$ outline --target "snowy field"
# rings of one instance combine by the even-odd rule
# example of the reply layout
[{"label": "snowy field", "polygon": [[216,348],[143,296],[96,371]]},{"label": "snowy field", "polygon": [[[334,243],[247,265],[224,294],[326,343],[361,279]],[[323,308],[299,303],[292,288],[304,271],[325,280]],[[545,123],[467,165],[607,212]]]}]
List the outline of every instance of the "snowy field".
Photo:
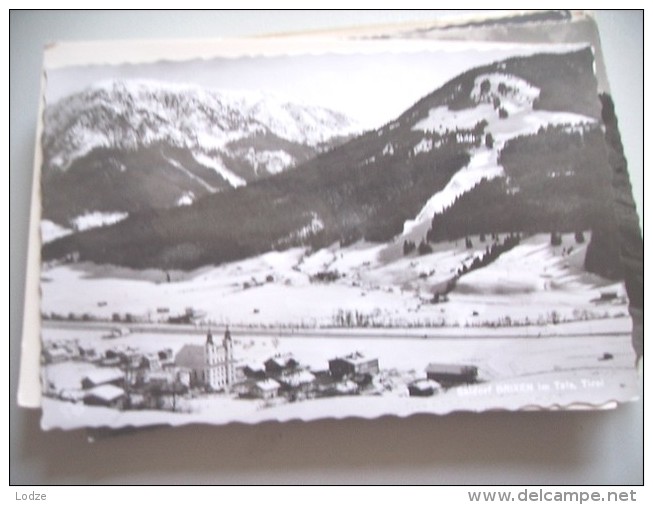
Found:
[{"label": "snowy field", "polygon": [[[549,235],[529,236],[488,266],[462,275],[444,302],[432,303],[433,293],[447,283],[461,265],[469,265],[487,246],[475,237],[472,249],[463,242],[434,244],[432,254],[403,256],[401,244],[358,243],[346,248],[332,247],[313,252],[298,248],[192,272],[133,271],[128,269],[86,264],[59,265],[42,271],[42,306],[44,314],[86,316],[87,321],[67,322],[45,321],[42,336],[45,344],[75,340],[102,355],[106,350],[131,348],[146,354],[169,349],[176,353],[185,343],[203,344],[209,323],[218,339],[226,323],[231,326],[236,364],[259,366],[274,355],[291,352],[300,364],[314,372],[328,369],[328,360],[357,351],[379,360],[378,394],[288,402],[238,399],[234,394],[216,394],[179,398],[178,412],[148,411],[121,411],[44,397],[42,425],[44,429],[163,424],[248,422],[354,416],[372,418],[382,415],[440,414],[463,411],[581,408],[603,408],[634,399],[637,393],[637,375],[630,334],[632,327],[623,286],[584,272],[583,265],[589,233],[579,245],[572,234],[563,236],[561,246],[551,246]],[[407,384],[425,376],[425,367],[432,362],[477,366],[479,384],[455,387],[428,398],[408,397]],[[68,395],[80,394],[80,380],[96,365],[69,361],[43,366],[44,382],[51,391],[67,390]],[[182,314],[189,308],[203,316],[192,325],[167,325],[167,317]],[[104,338],[117,323],[131,328],[130,333],[112,338]],[[315,281],[319,273],[338,273],[328,281]],[[111,322],[114,313],[122,319],[122,323]],[[124,323],[126,313],[134,322]]]},{"label": "snowy field", "polygon": [[[251,335],[245,330],[234,330],[234,355],[238,365],[259,364],[278,353],[292,352],[301,365],[316,371],[328,369],[328,359],[354,351],[377,358],[383,375],[395,379],[393,385],[379,396],[323,399],[271,405],[259,400],[241,400],[232,395],[216,394],[179,400],[183,413],[151,411],[121,411],[44,398],[43,428],[60,427],[66,429],[88,426],[117,426],[159,423],[180,424],[194,422],[224,423],[233,421],[250,422],[272,419],[312,419],[323,417],[406,415],[422,412],[442,414],[454,411],[479,411],[489,409],[508,409],[603,407],[632,399],[636,396],[637,376],[634,366],[634,356],[628,336],[509,338],[377,338],[307,337],[299,335],[288,337]],[[169,348],[176,351],[187,343],[202,344],[204,337],[196,333],[175,333],[137,332],[111,340],[101,338],[107,331],[46,326],[43,331],[44,341],[77,340],[100,351],[110,348],[130,347],[146,352]],[[475,364],[479,370],[480,384],[456,387],[429,398],[409,398],[406,383],[425,376],[424,369],[431,362]],[[95,367],[91,363],[65,362],[44,366],[44,376],[55,389],[78,388],[82,377]]]},{"label": "snowy field", "polygon": [[[453,112],[445,105],[429,110],[428,116],[415,124],[413,130],[442,133],[460,130],[471,130],[480,120],[485,120],[487,124],[485,132],[493,137],[493,147],[484,146],[470,149],[470,160],[467,165],[457,172],[443,189],[432,196],[413,220],[407,221],[404,225],[404,238],[413,238],[417,230],[423,237],[430,226],[430,221],[435,213],[440,213],[454,202],[456,198],[468,191],[484,179],[488,180],[504,175],[503,167],[498,162],[500,153],[507,142],[521,136],[533,135],[541,128],[564,125],[572,129],[595,123],[595,119],[577,114],[533,109],[534,101],[540,96],[540,90],[532,86],[524,80],[508,74],[493,73],[480,75],[476,78],[472,96],[479,104],[475,107]],[[497,99],[508,116],[502,118],[492,102]],[[423,146],[417,145],[416,150],[424,150]],[[487,89],[483,90],[482,85],[485,81]]]},{"label": "snowy field", "polygon": [[[561,246],[551,247],[548,234],[529,237],[488,266],[462,276],[445,302],[433,303],[433,294],[442,290],[461,266],[470,264],[491,243],[474,239],[474,247],[467,249],[464,242],[436,244],[431,254],[403,256],[400,243],[385,245],[361,243],[342,249],[336,246],[311,253],[301,248],[269,253],[250,259],[189,272],[140,271],[81,263],[51,267],[42,271],[42,313],[46,316],[99,318],[109,321],[115,316],[142,322],[165,322],[169,316],[182,314],[190,308],[207,322],[254,328],[323,328],[338,326],[441,329],[446,335],[459,328],[480,328],[512,334],[515,326],[524,334],[631,332],[624,287],[586,272],[582,269],[589,233],[584,244],[576,244],[572,234],[565,235]],[[338,277],[329,282],[315,280],[320,272],[330,272]],[[608,301],[600,299],[606,294],[615,295]]]}]

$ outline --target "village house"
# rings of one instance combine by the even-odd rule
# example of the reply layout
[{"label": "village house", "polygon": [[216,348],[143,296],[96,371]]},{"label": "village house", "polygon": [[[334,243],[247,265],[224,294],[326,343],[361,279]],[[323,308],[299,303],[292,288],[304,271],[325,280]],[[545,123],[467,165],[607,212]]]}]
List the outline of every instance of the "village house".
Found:
[{"label": "village house", "polygon": [[292,354],[288,353],[283,355],[279,354],[265,361],[264,365],[266,373],[270,375],[279,375],[283,373],[294,371],[299,366],[299,362],[295,360]]},{"label": "village house", "polygon": [[242,366],[241,372],[243,376],[247,378],[258,379],[264,379],[267,377],[266,372],[264,365],[256,363],[249,363]]},{"label": "village house", "polygon": [[42,353],[44,362],[48,364],[60,363],[67,360],[71,357],[69,353],[66,349],[57,347],[48,347],[44,348]]},{"label": "village house", "polygon": [[278,382],[273,379],[269,378],[255,383],[252,388],[251,391],[252,396],[262,399],[270,399],[276,397],[281,386]]},{"label": "village house", "polygon": [[209,390],[217,391],[225,389],[234,384],[235,380],[235,364],[233,354],[233,344],[230,332],[227,327],[221,345],[215,344],[210,329],[207,333],[205,345],[187,344],[182,347],[177,354],[174,361],[176,366],[189,372],[190,387],[203,387]]},{"label": "village house", "polygon": [[96,359],[97,357],[97,352],[95,348],[89,345],[80,345],[79,348],[79,353],[81,358],[91,361]]},{"label": "village house", "polygon": [[106,350],[103,358],[100,363],[104,366],[117,366],[138,367],[143,354],[136,349],[128,346],[120,345]]},{"label": "village house", "polygon": [[76,340],[62,340],[58,341],[54,341],[45,343],[42,352],[42,358],[45,363],[59,363],[77,358],[80,356],[80,351],[78,343]]},{"label": "village house", "polygon": [[161,361],[158,354],[153,353],[149,353],[140,357],[140,362],[139,364],[140,368],[146,370],[150,372],[156,372],[162,370],[162,366]]},{"label": "village house", "polygon": [[287,372],[277,377],[277,382],[281,384],[283,391],[289,394],[289,397],[293,400],[307,395],[313,388],[316,376],[307,370],[297,370],[295,371]]},{"label": "village house", "polygon": [[371,377],[379,373],[379,366],[378,359],[374,358],[366,358],[361,352],[355,352],[348,355],[329,360],[329,370],[332,375],[337,378],[349,377],[367,375]]}]

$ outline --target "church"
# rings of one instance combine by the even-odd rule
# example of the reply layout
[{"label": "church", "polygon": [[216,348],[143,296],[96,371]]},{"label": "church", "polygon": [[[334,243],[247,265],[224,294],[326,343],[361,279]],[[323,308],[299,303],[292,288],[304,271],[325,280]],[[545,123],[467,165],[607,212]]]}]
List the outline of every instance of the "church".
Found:
[{"label": "church", "polygon": [[203,387],[207,389],[216,391],[226,389],[235,382],[235,370],[233,354],[233,344],[230,331],[227,326],[221,344],[215,344],[210,328],[207,333],[205,345],[189,344],[184,345],[175,356],[175,365],[181,369],[187,370],[190,374],[190,387]]}]

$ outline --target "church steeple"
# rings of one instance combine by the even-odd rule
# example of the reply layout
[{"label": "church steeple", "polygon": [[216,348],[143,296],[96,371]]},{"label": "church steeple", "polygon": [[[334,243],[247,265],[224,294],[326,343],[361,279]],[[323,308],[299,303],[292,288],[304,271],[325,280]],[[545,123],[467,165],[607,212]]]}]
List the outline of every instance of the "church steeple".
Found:
[{"label": "church steeple", "polygon": [[235,379],[234,363],[233,352],[233,343],[228,325],[227,324],[224,335],[223,342],[225,364],[226,382],[228,386],[234,383]]}]

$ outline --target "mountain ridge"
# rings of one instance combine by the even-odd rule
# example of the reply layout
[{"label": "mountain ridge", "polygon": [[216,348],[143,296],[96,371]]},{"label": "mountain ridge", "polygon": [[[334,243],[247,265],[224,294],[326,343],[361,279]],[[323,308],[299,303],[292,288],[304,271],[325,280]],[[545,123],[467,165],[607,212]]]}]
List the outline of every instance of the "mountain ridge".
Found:
[{"label": "mountain ridge", "polygon": [[[591,49],[564,54],[542,54],[514,58],[468,70],[418,101],[395,120],[374,131],[367,132],[304,163],[300,169],[279,174],[231,191],[202,198],[190,207],[135,216],[107,229],[88,232],[56,241],[44,248],[45,258],[57,258],[75,250],[83,260],[106,262],[141,268],[150,266],[189,269],[206,264],[217,264],[296,245],[318,248],[337,242],[349,244],[361,239],[378,242],[389,241],[401,234],[405,222],[415,217],[430,197],[445,189],[454,176],[469,165],[473,153],[485,150],[498,152],[501,139],[489,139],[485,129],[494,121],[493,133],[523,125],[519,115],[541,119],[522,134],[535,134],[555,117],[563,122],[581,115],[590,123],[601,118]],[[440,108],[445,110],[447,119],[470,111],[470,121],[427,127],[417,126]],[[506,77],[485,85],[485,75],[501,75]],[[559,95],[554,92],[561,87],[569,89]],[[546,210],[546,201],[536,203]],[[298,230],[312,230],[307,234],[299,234]],[[529,229],[538,229],[535,222]]]},{"label": "mountain ridge", "polygon": [[[44,118],[43,153],[43,183],[47,193],[59,193],[62,197],[44,200],[44,217],[63,225],[85,211],[108,211],[135,212],[147,207],[173,207],[180,197],[191,191],[198,196],[227,189],[289,169],[344,139],[360,128],[342,113],[319,107],[294,104],[266,94],[209,90],[193,85],[175,85],[149,81],[130,81],[110,80],[101,82],[65,98],[46,108]],[[122,187],[141,184],[142,174],[131,173],[150,169],[148,185],[164,187],[165,198],[155,196],[146,198],[137,205],[122,198],[123,192],[113,188],[114,183]],[[89,197],[75,205],[73,183],[92,193],[99,179],[104,180],[102,201],[96,206]],[[166,183],[165,179],[174,179],[178,190]],[[180,178],[180,167],[191,172]],[[159,181],[154,166],[161,173]]]}]

